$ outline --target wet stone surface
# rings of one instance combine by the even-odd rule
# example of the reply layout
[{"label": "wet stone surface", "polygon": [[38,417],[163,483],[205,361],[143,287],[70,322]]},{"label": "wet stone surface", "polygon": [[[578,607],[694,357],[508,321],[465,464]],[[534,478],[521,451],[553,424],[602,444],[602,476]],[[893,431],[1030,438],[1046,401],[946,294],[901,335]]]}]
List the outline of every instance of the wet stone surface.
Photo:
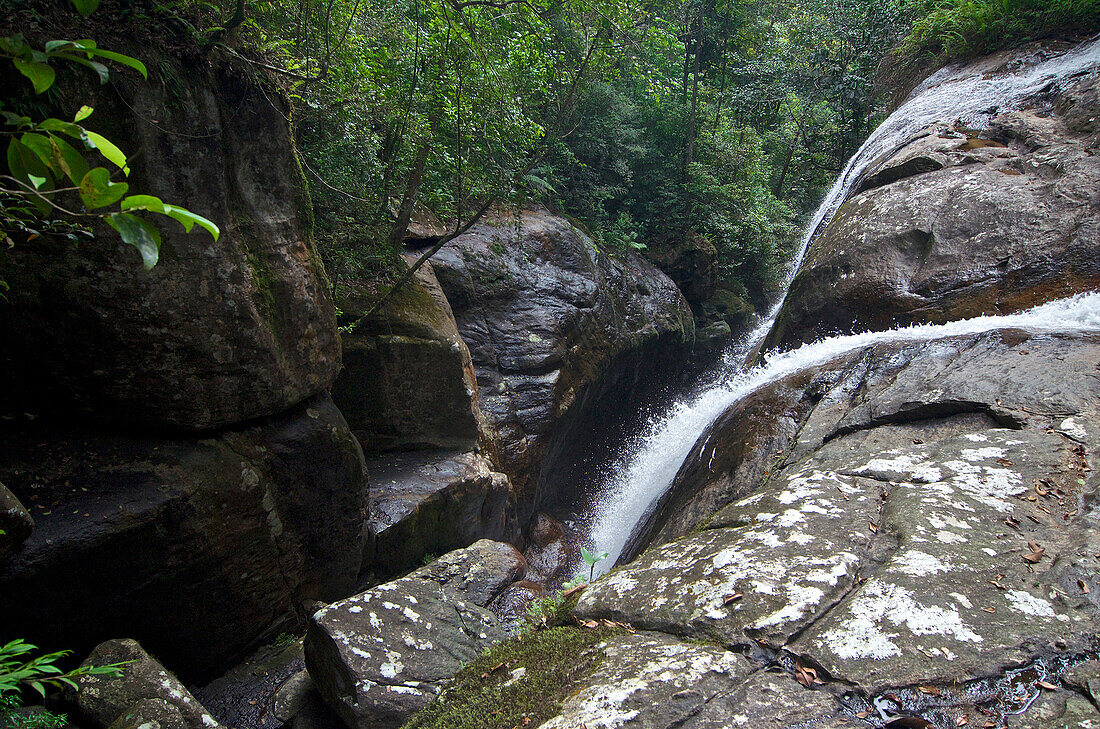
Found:
[{"label": "wet stone surface", "polygon": [[495,614],[483,607],[521,574],[522,556],[512,547],[482,540],[467,550],[458,550],[409,575],[320,609],[312,616],[305,641],[306,666],[324,700],[351,729],[382,729],[399,726],[438,694],[444,682],[493,643],[506,636]]}]

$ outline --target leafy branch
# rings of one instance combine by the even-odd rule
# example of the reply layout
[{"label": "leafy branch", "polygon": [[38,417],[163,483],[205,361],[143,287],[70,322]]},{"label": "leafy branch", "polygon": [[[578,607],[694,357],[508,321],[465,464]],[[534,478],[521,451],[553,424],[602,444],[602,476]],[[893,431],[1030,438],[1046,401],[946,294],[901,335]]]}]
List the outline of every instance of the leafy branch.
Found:
[{"label": "leafy branch", "polygon": [[[221,231],[211,220],[151,195],[130,194],[130,185],[114,176],[129,177],[128,156],[115,143],[81,124],[95,111],[84,104],[69,122],[55,117],[39,121],[0,107],[4,122],[0,135],[9,138],[6,151],[7,175],[0,175],[0,208],[4,215],[4,238],[9,246],[14,245],[8,232],[19,229],[31,240],[43,232],[54,232],[48,226],[36,228],[34,224],[58,215],[78,221],[102,219],[118,233],[123,242],[138,249],[147,271],[157,264],[162,237],[160,231],[145,215],[161,215],[177,221],[189,233],[197,224],[217,240]],[[99,48],[94,40],[50,40],[39,50],[25,41],[21,33],[0,38],[0,58],[7,58],[31,84],[37,96],[54,86],[57,72],[50,63],[59,61],[91,68],[103,85],[109,80],[108,61],[131,68],[147,79],[147,70],[142,62],[127,55]],[[78,11],[86,16],[97,8],[99,0],[72,0]],[[65,199],[76,194],[84,210],[74,210]],[[108,165],[89,165],[88,153],[94,152]],[[29,211],[28,204],[38,210],[38,222]]]},{"label": "leafy branch", "polygon": [[117,677],[122,675],[123,667],[132,661],[123,662],[101,666],[83,666],[65,673],[55,664],[72,653],[66,650],[41,655],[35,658],[28,657],[37,647],[20,639],[15,639],[0,648],[0,697],[16,692],[25,687],[30,687],[44,697],[47,687],[61,688],[67,686],[75,689],[79,688],[76,679],[86,675],[104,675]]}]

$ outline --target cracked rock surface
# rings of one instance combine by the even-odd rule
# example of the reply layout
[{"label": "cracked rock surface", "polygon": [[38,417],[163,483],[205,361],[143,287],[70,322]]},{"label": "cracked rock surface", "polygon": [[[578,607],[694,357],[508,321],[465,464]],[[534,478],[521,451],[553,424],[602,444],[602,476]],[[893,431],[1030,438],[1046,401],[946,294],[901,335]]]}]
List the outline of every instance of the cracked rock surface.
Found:
[{"label": "cracked rock surface", "polygon": [[[687,535],[657,545],[592,585],[580,599],[576,611],[584,619],[610,619],[685,639],[700,639],[745,652],[764,650],[771,660],[813,666],[828,684],[871,697],[904,687],[945,686],[998,675],[1047,655],[1086,655],[1095,649],[1100,622],[1097,577],[1100,572],[1100,516],[1095,505],[1100,422],[1100,336],[1052,335],[1003,330],[930,342],[880,345],[838,358],[815,372],[769,385],[755,394],[756,406],[776,411],[771,395],[796,415],[794,423],[777,423],[766,456],[774,472],[757,484],[737,484],[740,462],[718,456],[744,433],[742,422],[721,418],[703,435],[673,487],[688,512],[693,501],[727,505],[699,524],[679,524]],[[1011,726],[1076,726],[1095,710],[1082,695],[1074,694],[1026,714],[1054,718]],[[779,693],[752,692],[750,697],[784,716]],[[802,703],[818,695],[787,679]],[[1087,692],[1089,680],[1066,674]]]},{"label": "cracked rock surface", "polygon": [[409,575],[322,608],[312,616],[305,641],[306,665],[325,701],[351,729],[383,729],[400,726],[413,713],[428,704],[440,692],[442,685],[488,646],[506,637],[497,617],[484,606],[523,574],[523,557],[510,545],[481,540],[465,550],[457,550]]}]

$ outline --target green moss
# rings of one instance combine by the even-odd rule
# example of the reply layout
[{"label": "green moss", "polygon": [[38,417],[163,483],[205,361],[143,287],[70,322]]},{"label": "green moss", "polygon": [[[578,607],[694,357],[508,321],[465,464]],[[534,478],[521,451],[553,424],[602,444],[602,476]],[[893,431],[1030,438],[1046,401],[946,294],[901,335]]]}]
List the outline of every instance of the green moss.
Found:
[{"label": "green moss", "polygon": [[[581,655],[585,650],[619,631],[609,628],[589,629],[576,626],[563,626],[533,632],[498,644],[461,671],[439,698],[404,725],[404,729],[511,729],[517,726],[536,726],[559,713],[563,701],[600,666],[600,660]],[[512,682],[515,671],[522,668],[526,674]]]}]

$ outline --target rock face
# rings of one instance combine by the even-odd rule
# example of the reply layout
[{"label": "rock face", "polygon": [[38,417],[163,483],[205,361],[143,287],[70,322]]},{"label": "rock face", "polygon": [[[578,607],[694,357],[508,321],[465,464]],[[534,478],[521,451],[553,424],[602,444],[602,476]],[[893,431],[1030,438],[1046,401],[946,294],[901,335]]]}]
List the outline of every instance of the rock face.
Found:
[{"label": "rock face", "polygon": [[353,729],[389,729],[397,727],[439,693],[445,681],[492,643],[505,637],[497,617],[484,607],[523,574],[523,559],[512,546],[483,540],[464,550],[458,550],[411,574],[323,608],[312,617],[305,643],[306,664],[325,702]]},{"label": "rock face", "polygon": [[76,650],[112,632],[134,634],[159,655],[173,656],[173,668],[190,676],[208,676],[263,638],[284,630],[303,600],[333,600],[353,591],[365,544],[367,493],[361,450],[328,397],[318,398],[275,418],[200,439],[163,439],[71,429],[10,425],[4,429],[0,468],[3,479],[34,515],[37,529],[10,560],[0,563],[0,610],[12,635],[43,636]]},{"label": "rock face", "polygon": [[[450,305],[440,289],[430,263],[419,269],[414,280],[401,287],[380,309],[343,337],[343,369],[333,386],[333,398],[367,452],[419,449],[474,449],[482,442],[492,442],[478,404],[477,384],[469,352],[456,327]],[[373,297],[351,295],[339,302],[343,321],[354,322],[372,305]]]},{"label": "rock face", "polygon": [[651,265],[632,255],[620,260],[598,252],[590,240],[565,220],[542,211],[529,211],[480,225],[446,245],[433,259],[437,276],[453,308],[459,331],[470,349],[478,381],[481,409],[497,433],[498,464],[511,478],[529,515],[554,490],[540,482],[539,473],[547,453],[568,442],[594,441],[591,422],[577,429],[580,413],[597,409],[592,397],[601,389],[603,415],[613,422],[618,409],[607,404],[626,401],[643,363],[652,367],[663,348],[680,353],[693,328],[691,312],[673,282]]},{"label": "rock face", "polygon": [[[1100,523],[1091,501],[1100,481],[1094,471],[1100,440],[1099,336],[1037,336],[1013,330],[928,343],[893,345],[854,354],[829,366],[835,372],[813,407],[807,407],[786,447],[785,462],[763,486],[718,512],[699,533],[653,549],[590,588],[578,605],[580,615],[624,620],[637,627],[714,639],[731,646],[762,643],[783,648],[870,694],[898,686],[944,684],[997,674],[1045,653],[1087,651],[1100,621],[1093,583],[1100,568]],[[732,420],[722,420],[681,473],[709,505],[742,494],[729,461],[706,468],[711,449],[721,453],[740,432]],[[773,386],[781,404],[792,382]]]},{"label": "rock face", "polygon": [[220,726],[179,680],[170,674],[134,640],[109,640],[97,646],[82,666],[101,666],[119,663],[127,663],[121,676],[89,675],[79,678],[76,701],[82,715],[98,727],[138,727],[149,721],[158,723],[164,729],[183,727],[190,729],[215,729]]},{"label": "rock face", "polygon": [[879,330],[913,322],[943,322],[985,314],[1008,313],[1100,286],[1100,159],[1094,151],[1098,143],[1099,80],[1094,74],[1052,98],[1033,98],[1027,110],[998,114],[984,130],[965,130],[953,124],[954,112],[947,108],[943,119],[873,164],[823,235],[810,247],[766,346],[792,347],[836,331]]},{"label": "rock face", "polygon": [[34,526],[34,520],[16,496],[0,482],[0,558],[6,557],[18,548],[30,535]]},{"label": "rock face", "polygon": [[364,562],[364,571],[388,577],[419,564],[424,555],[445,553],[483,539],[514,542],[519,535],[516,523],[516,499],[506,475],[493,471],[487,458],[479,454],[432,451],[417,451],[408,453],[389,453],[368,460],[371,485],[369,504],[369,524],[373,539],[373,549]]},{"label": "rock face", "polygon": [[158,57],[156,49],[121,37],[110,48],[140,56],[151,69],[162,61],[178,80],[170,88],[157,82],[138,83],[126,74],[113,75],[111,87],[90,86],[73,93],[97,110],[89,125],[119,145],[130,157],[132,189],[179,204],[213,220],[223,231],[217,242],[204,232],[185,233],[173,220],[163,224],[159,264],[143,272],[139,255],[104,224],[92,242],[36,241],[0,252],[0,270],[12,289],[1,304],[0,335],[6,343],[0,358],[0,371],[6,384],[0,410],[40,412],[48,410],[113,422],[194,431],[216,428],[278,413],[328,388],[340,364],[340,349],[326,277],[311,244],[309,202],[286,119],[287,109],[278,93],[257,88],[251,72],[227,62]]}]

